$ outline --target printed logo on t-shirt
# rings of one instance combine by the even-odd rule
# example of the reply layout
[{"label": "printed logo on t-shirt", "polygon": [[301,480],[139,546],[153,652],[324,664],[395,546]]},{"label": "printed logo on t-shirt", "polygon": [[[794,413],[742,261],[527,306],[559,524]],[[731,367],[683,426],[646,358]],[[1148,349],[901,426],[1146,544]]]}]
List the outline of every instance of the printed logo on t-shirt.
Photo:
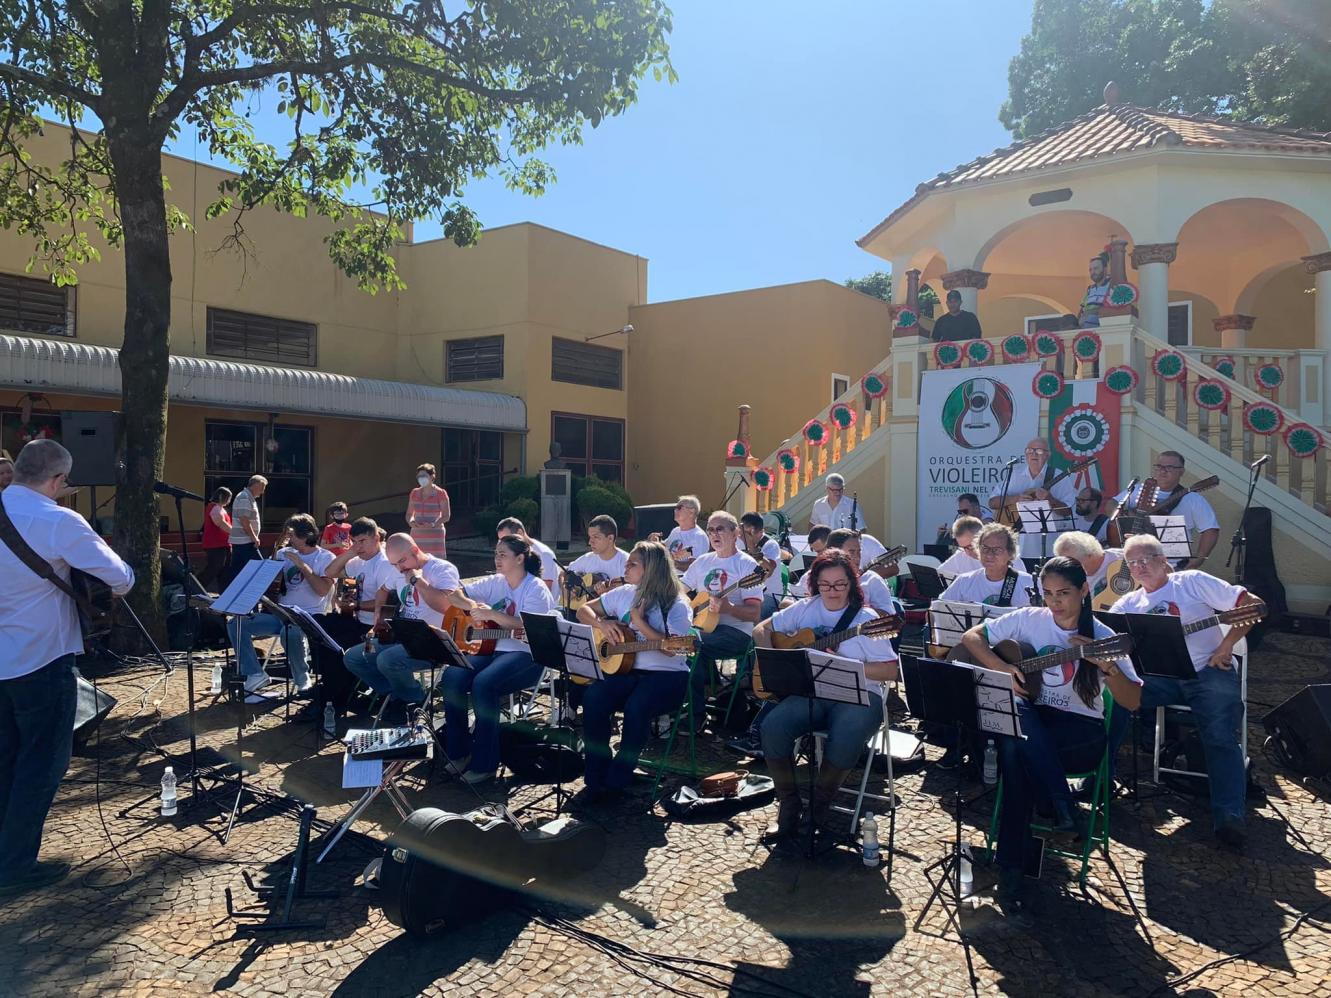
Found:
[{"label": "printed logo on t-shirt", "polygon": [[404,584],[398,592],[399,601],[403,610],[410,617],[414,617],[415,612],[422,606],[423,600],[415,587],[409,584]]},{"label": "printed logo on t-shirt", "polygon": [[[1044,671],[1042,685],[1047,688],[1063,687],[1074,679],[1077,669],[1077,662],[1068,662]],[[1050,645],[1040,648],[1036,654],[1036,657],[1064,650],[1062,646]],[[1051,683],[1049,678],[1053,672],[1055,667],[1057,669],[1059,678]]]},{"label": "printed logo on t-shirt", "polygon": [[1146,611],[1148,614],[1182,616],[1177,604],[1171,601],[1159,604]]},{"label": "printed logo on t-shirt", "polygon": [[687,549],[687,545],[684,541],[677,539],[669,545],[669,550],[673,558],[678,559],[679,555]]},{"label": "printed logo on t-shirt", "polygon": [[725,589],[728,583],[729,576],[725,569],[721,568],[713,568],[706,573],[703,582],[703,589],[710,593],[718,593]]},{"label": "printed logo on t-shirt", "polygon": [[295,586],[303,583],[303,575],[299,567],[293,564],[285,568],[285,579],[288,586]]},{"label": "printed logo on t-shirt", "polygon": [[983,605],[997,606],[1000,598],[1000,594],[994,594],[984,597],[982,601],[981,601]]}]

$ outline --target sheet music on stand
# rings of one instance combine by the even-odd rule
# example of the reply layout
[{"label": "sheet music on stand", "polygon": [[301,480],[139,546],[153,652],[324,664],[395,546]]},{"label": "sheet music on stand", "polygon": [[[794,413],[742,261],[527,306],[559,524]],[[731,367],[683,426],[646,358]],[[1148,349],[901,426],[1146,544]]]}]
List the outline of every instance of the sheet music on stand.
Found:
[{"label": "sheet music on stand", "polygon": [[814,692],[816,698],[870,707],[869,692],[862,662],[826,652],[810,650],[807,658],[813,668]]},{"label": "sheet music on stand", "polygon": [[1164,554],[1171,562],[1180,559],[1189,559],[1193,557],[1191,542],[1185,518],[1180,515],[1151,515],[1149,520],[1164,550]]},{"label": "sheet music on stand", "polygon": [[211,608],[215,612],[236,616],[248,615],[253,610],[277,576],[285,568],[285,562],[269,559],[248,561],[240,570],[231,583],[213,602]]},{"label": "sheet music on stand", "polygon": [[557,614],[532,614],[524,613],[523,617],[534,651],[540,638],[534,638],[545,619],[552,620],[562,648],[565,668],[570,675],[595,681],[603,679],[604,675],[599,665],[594,648],[598,638],[592,627],[577,621],[570,621]]},{"label": "sheet music on stand", "polygon": [[313,633],[330,650],[340,654],[345,654],[346,650],[326,632],[322,626],[309,612],[302,608],[294,606],[285,606],[284,609],[299,622],[298,626],[308,634]]},{"label": "sheet music on stand", "polygon": [[1070,512],[1056,512],[1047,500],[1018,501],[1017,506],[1020,529],[1020,546],[1019,553],[1022,558],[1046,559],[1052,554],[1054,541],[1063,533],[1073,529],[1074,525]]},{"label": "sheet music on stand", "polygon": [[992,670],[972,665],[976,686],[977,719],[979,730],[984,733],[1023,737],[1017,712],[1014,678],[1011,673]]},{"label": "sheet music on stand", "polygon": [[949,648],[959,644],[963,633],[984,621],[1012,611],[1014,607],[1003,607],[971,602],[938,599],[931,603],[929,613],[930,643]]}]

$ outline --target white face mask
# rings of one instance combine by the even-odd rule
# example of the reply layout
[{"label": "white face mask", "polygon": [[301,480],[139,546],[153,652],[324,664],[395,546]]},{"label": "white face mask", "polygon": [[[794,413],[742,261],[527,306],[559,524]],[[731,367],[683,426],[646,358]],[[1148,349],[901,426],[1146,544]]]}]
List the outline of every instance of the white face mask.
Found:
[{"label": "white face mask", "polygon": [[419,485],[422,487],[429,485],[431,480],[429,476],[425,475],[419,475],[417,479]]}]

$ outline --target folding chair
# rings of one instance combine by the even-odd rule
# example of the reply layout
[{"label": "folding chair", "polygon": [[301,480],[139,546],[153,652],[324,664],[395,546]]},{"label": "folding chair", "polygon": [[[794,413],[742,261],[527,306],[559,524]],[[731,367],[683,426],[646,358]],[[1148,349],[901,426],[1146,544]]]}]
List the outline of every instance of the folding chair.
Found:
[{"label": "folding chair", "polygon": [[[1162,752],[1164,747],[1167,711],[1175,711],[1191,715],[1191,708],[1185,704],[1160,706],[1156,708],[1153,753],[1153,781],[1158,784],[1162,773],[1208,778],[1208,773],[1162,765]],[[1239,735],[1245,766],[1249,763],[1248,754],[1247,643],[1244,637],[1235,646],[1236,668],[1239,672],[1242,707],[1242,717]]]},{"label": "folding chair", "polygon": [[657,769],[651,797],[655,800],[663,779],[666,767],[669,761],[682,719],[687,716],[690,720],[687,736],[689,743],[689,779],[695,779],[698,774],[696,747],[696,725],[692,723],[693,711],[693,672],[698,666],[698,659],[696,655],[690,658],[690,680],[687,687],[685,699],[675,713],[665,749],[657,763]]},{"label": "folding chair", "polygon": [[[838,789],[838,793],[854,796],[854,807],[833,803],[830,809],[850,816],[847,834],[852,837],[857,833],[865,799],[882,804],[879,814],[890,814],[890,819],[894,824],[897,799],[895,793],[893,764],[890,746],[890,726],[889,695],[884,696],[882,702],[882,721],[879,729],[867,742],[867,752],[858,788],[854,789],[844,785]],[[887,761],[887,795],[866,791],[874,763],[878,755],[882,755]],[[811,733],[814,740],[814,766],[820,770],[824,743],[828,735],[827,731],[819,730]],[[893,689],[896,683],[890,683],[887,688]]]}]

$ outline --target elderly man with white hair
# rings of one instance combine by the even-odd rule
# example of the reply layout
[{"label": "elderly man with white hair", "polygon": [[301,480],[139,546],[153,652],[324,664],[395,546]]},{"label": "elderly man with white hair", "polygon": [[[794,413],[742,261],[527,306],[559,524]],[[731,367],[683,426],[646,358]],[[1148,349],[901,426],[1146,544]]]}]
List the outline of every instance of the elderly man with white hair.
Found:
[{"label": "elderly man with white hair", "polygon": [[865,529],[866,523],[862,510],[854,500],[844,497],[845,485],[843,476],[837,473],[827,474],[825,481],[826,496],[815,501],[810,518],[810,527],[824,525],[832,529],[846,528],[861,531]]},{"label": "elderly man with white hair", "polygon": [[1121,549],[1112,548],[1106,549],[1092,534],[1082,531],[1068,531],[1058,537],[1054,545],[1054,555],[1075,559],[1086,572],[1090,595],[1093,600],[1102,593],[1109,583],[1107,572],[1123,554]]},{"label": "elderly man with white hair", "polygon": [[74,510],[58,506],[55,500],[64,493],[73,463],[69,451],[52,439],[29,441],[15,460],[13,480],[0,497],[2,517],[21,541],[0,538],[0,695],[0,897],[12,897],[61,880],[69,871],[69,863],[37,860],[46,817],[71,755],[76,699],[75,656],[85,651],[74,600],[54,583],[37,574],[13,549],[25,545],[67,583],[73,567],[97,577],[121,596],[133,587],[134,573]]},{"label": "elderly man with white hair", "polygon": [[[435,627],[442,627],[444,611],[450,606],[448,595],[460,588],[459,572],[451,562],[423,551],[409,534],[397,533],[390,536],[384,546],[385,557],[396,571],[381,587],[376,597],[375,626],[380,622],[384,603],[390,592],[396,592],[400,603],[398,618],[423,620]],[[430,663],[412,658],[401,644],[380,646],[372,631],[363,644],[357,645],[346,652],[343,661],[349,671],[367,683],[376,693],[391,694],[411,705],[419,705],[425,701],[425,692],[415,674],[430,668]]]}]

